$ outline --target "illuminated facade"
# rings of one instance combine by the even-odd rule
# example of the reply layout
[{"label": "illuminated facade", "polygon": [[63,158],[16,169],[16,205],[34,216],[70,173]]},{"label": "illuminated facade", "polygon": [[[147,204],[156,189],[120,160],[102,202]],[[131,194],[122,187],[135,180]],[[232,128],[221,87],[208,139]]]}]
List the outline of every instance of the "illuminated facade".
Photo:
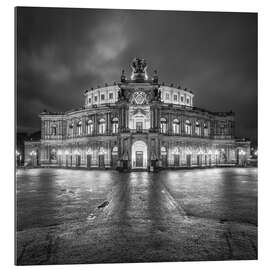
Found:
[{"label": "illuminated facade", "polygon": [[41,140],[37,142],[25,142],[25,152],[26,162],[31,165],[87,168],[110,168],[122,170],[138,169],[157,170],[161,168],[176,168],[216,166],[244,164],[250,153],[250,142],[238,143],[234,138],[235,127],[234,112],[211,112],[194,107],[194,95],[191,91],[170,85],[159,84],[156,71],[152,78],[148,77],[146,70],[147,66],[144,59],[135,58],[131,63],[132,73],[128,80],[123,72],[119,83],[85,91],[85,105],[81,108],[61,113],[44,112],[40,114],[41,122]]}]

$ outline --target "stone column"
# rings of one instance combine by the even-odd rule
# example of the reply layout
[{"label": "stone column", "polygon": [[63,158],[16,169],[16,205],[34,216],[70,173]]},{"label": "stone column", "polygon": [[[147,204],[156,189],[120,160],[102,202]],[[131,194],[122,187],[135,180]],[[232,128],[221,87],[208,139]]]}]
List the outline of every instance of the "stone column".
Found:
[{"label": "stone column", "polygon": [[129,128],[128,114],[129,114],[128,108],[129,107],[125,106],[125,127],[127,131]]},{"label": "stone column", "polygon": [[111,126],[111,119],[112,121],[111,117],[111,113],[108,113],[108,133],[111,134],[112,133]]},{"label": "stone column", "polygon": [[160,108],[158,107],[156,107],[156,111],[155,124],[154,126],[156,131],[160,130],[159,129],[160,115]]},{"label": "stone column", "polygon": [[153,130],[154,129],[155,115],[155,110],[154,106],[151,106],[150,109],[150,130]]},{"label": "stone column", "polygon": [[94,132],[93,132],[96,136],[98,133],[98,125],[97,120],[97,116],[95,113],[94,118]]},{"label": "stone column", "polygon": [[172,132],[172,114],[170,111],[169,113],[168,127],[168,131],[170,135]]}]

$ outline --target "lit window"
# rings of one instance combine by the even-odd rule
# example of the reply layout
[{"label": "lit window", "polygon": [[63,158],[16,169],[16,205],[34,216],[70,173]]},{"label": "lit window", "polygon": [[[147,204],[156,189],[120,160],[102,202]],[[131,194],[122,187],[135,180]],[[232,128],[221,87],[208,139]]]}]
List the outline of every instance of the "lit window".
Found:
[{"label": "lit window", "polygon": [[74,131],[73,127],[74,127],[72,122],[69,126],[69,133],[68,131],[69,136],[73,136],[73,131]]},{"label": "lit window", "polygon": [[160,127],[161,133],[166,133],[167,131],[167,120],[165,118],[161,118],[160,121]]},{"label": "lit window", "polygon": [[99,122],[99,134],[104,134],[105,132],[105,126],[106,128],[105,120],[104,119],[100,119]]},{"label": "lit window", "polygon": [[174,101],[177,101],[178,99],[177,95],[174,95]]},{"label": "lit window", "polygon": [[115,133],[113,134],[118,133],[118,124],[119,126],[118,122],[119,124],[118,118],[114,118],[112,121],[112,132]]},{"label": "lit window", "polygon": [[105,95],[103,94],[101,94],[101,100],[105,100]]},{"label": "lit window", "polygon": [[87,134],[90,134],[88,135],[93,134],[93,125],[94,127],[93,122],[92,120],[88,120],[86,124],[86,125]]},{"label": "lit window", "polygon": [[77,125],[78,134],[79,136],[82,135],[82,123],[80,120]]},{"label": "lit window", "polygon": [[204,123],[204,136],[208,136],[209,134],[208,127],[207,123]]},{"label": "lit window", "polygon": [[200,125],[198,121],[196,121],[195,128],[195,133],[198,137],[200,134]]},{"label": "lit window", "polygon": [[191,122],[188,120],[186,120],[185,123],[185,132],[187,135],[191,135]]},{"label": "lit window", "polygon": [[110,100],[113,99],[113,93],[109,93],[109,98]]},{"label": "lit window", "polygon": [[175,134],[179,134],[180,130],[180,121],[178,119],[174,119],[173,122],[173,133]]}]

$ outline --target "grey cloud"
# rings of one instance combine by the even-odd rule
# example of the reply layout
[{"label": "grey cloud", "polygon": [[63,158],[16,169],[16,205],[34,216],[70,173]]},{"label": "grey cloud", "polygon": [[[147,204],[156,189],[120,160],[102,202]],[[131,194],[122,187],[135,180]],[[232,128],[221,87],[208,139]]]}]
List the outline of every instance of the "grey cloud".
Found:
[{"label": "grey cloud", "polygon": [[236,112],[238,128],[237,135],[257,138],[257,14],[245,13],[166,12],[154,11],[64,9],[18,8],[18,15],[18,105],[18,125],[21,130],[29,130],[33,121],[32,129],[39,128],[37,115],[45,106],[49,109],[56,111],[66,110],[83,105],[83,91],[92,87],[119,80],[122,67],[129,73],[129,61],[135,56],[145,57],[149,64],[148,69],[150,76],[154,69],[158,70],[160,80],[192,89],[195,94],[195,106],[202,107],[212,110],[232,110]]}]

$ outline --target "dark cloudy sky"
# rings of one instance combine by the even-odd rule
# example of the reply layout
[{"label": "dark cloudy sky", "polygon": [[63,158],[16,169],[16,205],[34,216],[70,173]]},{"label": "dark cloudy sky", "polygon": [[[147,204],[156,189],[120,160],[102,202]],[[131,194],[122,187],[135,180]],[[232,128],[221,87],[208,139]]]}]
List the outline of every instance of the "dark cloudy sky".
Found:
[{"label": "dark cloudy sky", "polygon": [[32,132],[40,129],[39,113],[44,109],[52,111],[63,111],[82,106],[84,102],[83,94],[84,90],[115,81],[119,81],[122,67],[130,74],[129,64],[132,58],[138,56],[145,58],[148,62],[150,75],[154,68],[158,70],[160,81],[168,84],[173,83],[192,90],[195,95],[194,102],[195,106],[215,111],[235,111],[236,117],[237,136],[246,137],[257,140],[257,14],[243,13],[221,13],[161,11],[145,11],[37,8],[17,8],[17,121],[18,131]]}]

